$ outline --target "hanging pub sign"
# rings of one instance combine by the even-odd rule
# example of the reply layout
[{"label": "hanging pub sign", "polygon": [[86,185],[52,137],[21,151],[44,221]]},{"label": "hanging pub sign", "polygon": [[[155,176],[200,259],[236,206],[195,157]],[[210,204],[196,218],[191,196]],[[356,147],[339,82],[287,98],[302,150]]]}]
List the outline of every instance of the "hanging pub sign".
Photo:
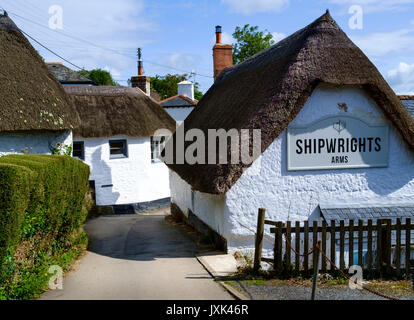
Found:
[{"label": "hanging pub sign", "polygon": [[287,171],[330,169],[365,168],[374,167],[388,167],[388,124],[375,125],[371,125],[360,119],[350,116],[341,115],[323,118],[305,127],[288,127],[287,134]]}]

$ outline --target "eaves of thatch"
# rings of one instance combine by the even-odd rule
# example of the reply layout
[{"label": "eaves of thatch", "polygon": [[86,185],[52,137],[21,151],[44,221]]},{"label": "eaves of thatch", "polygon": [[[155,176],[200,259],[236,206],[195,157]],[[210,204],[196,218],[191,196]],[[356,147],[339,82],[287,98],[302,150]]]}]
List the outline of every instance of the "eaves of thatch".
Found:
[{"label": "eaves of thatch", "polygon": [[[385,115],[394,125],[408,145],[414,148],[414,120],[377,69],[360,49],[351,41],[327,12],[316,21],[266,50],[259,53],[239,65],[224,69],[214,84],[199,103],[197,109],[184,121],[185,131],[195,128],[201,129],[207,138],[207,129],[261,129],[262,142],[260,151],[264,152],[270,145],[287,127],[300,111],[315,88],[321,83],[337,85],[353,85],[364,89],[377,103]],[[222,194],[228,191],[240,177],[247,165],[241,164],[203,165],[177,164],[173,162],[169,167],[196,190],[214,194]]]},{"label": "eaves of thatch", "polygon": [[0,14],[0,132],[27,131],[56,131],[73,129],[80,124],[80,119],[73,105],[60,84],[49,71],[40,56],[6,13],[4,15]]},{"label": "eaves of thatch", "polygon": [[116,135],[124,135],[134,137],[146,137],[153,136],[154,132],[159,129],[166,129],[174,133],[176,123],[160,105],[137,88],[108,86],[65,86],[65,89],[76,108],[81,118],[81,125],[74,132],[74,137],[92,138],[118,136]]}]

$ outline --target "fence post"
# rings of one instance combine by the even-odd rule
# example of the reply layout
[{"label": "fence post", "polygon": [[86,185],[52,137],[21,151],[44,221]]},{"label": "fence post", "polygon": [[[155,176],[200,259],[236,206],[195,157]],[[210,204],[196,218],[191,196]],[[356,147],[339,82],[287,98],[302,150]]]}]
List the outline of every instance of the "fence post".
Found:
[{"label": "fence post", "polygon": [[313,282],[312,289],[312,293],[311,300],[315,300],[316,289],[317,285],[317,280],[319,269],[319,259],[320,253],[319,249],[321,246],[321,241],[318,241],[317,246],[318,248],[315,248],[315,252],[313,264],[314,269]]},{"label": "fence post", "polygon": [[260,208],[258,212],[257,233],[256,231],[255,246],[254,267],[254,271],[259,271],[261,266],[262,250],[263,245],[264,229],[265,213],[266,209]]},{"label": "fence post", "polygon": [[413,291],[414,289],[414,259],[410,259],[410,267],[412,275],[412,281]]},{"label": "fence post", "polygon": [[283,267],[283,263],[282,258],[283,260],[282,245],[282,241],[283,234],[282,232],[283,224],[282,222],[278,222],[277,224],[275,236],[275,240],[274,267],[277,274],[278,275],[280,275],[282,271]]},{"label": "fence post", "polygon": [[391,253],[391,221],[387,219],[380,219],[378,223],[378,267],[380,271],[380,277],[383,278],[385,274],[387,277],[391,271],[391,263],[390,259]]},{"label": "fence post", "polygon": [[388,277],[391,276],[392,269],[391,262],[391,232],[392,234],[391,227],[391,221],[392,220],[388,219],[384,221],[385,223],[383,227],[384,229],[383,233],[384,235],[383,239],[384,243],[383,248],[383,252],[384,256],[382,261],[386,263],[386,267],[385,270]]}]

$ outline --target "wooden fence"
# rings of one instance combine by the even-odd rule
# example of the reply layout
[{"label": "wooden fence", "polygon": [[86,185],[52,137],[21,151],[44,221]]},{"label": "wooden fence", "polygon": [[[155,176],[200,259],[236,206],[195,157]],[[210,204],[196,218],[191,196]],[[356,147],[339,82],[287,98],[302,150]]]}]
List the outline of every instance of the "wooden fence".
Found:
[{"label": "wooden fence", "polygon": [[[256,238],[255,259],[255,269],[260,268],[260,262],[264,261],[272,263],[276,272],[281,273],[285,271],[309,271],[315,263],[316,251],[308,254],[321,240],[321,249],[328,259],[322,257],[320,269],[324,272],[334,269],[329,260],[343,271],[354,265],[360,265],[364,270],[377,271],[382,276],[386,274],[399,276],[410,273],[410,256],[413,251],[411,247],[413,243],[411,232],[414,228],[411,219],[407,218],[404,224],[399,218],[394,225],[390,219],[380,219],[376,221],[368,220],[352,221],[354,220],[340,221],[339,225],[335,221],[325,222],[315,221],[311,224],[307,222],[277,222],[264,219],[265,210],[260,208]],[[270,231],[275,237],[273,259],[262,257],[262,247],[265,225],[270,225]]]}]

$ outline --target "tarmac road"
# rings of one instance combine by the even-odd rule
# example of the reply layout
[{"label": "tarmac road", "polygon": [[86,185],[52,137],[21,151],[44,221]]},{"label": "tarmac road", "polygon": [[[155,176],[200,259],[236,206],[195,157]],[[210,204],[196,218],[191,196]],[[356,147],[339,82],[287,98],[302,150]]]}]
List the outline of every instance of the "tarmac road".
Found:
[{"label": "tarmac road", "polygon": [[101,217],[90,221],[86,224],[85,229],[92,241],[87,253],[77,264],[74,271],[68,274],[63,281],[63,290],[51,290],[42,295],[40,299],[45,300],[61,300],[88,299],[95,300],[99,299],[110,300],[150,300],[154,299],[169,300],[181,299],[200,300],[222,300],[233,299],[208,273],[196,259],[197,248],[195,244],[184,231],[165,222],[165,217],[161,215],[122,215]]}]

